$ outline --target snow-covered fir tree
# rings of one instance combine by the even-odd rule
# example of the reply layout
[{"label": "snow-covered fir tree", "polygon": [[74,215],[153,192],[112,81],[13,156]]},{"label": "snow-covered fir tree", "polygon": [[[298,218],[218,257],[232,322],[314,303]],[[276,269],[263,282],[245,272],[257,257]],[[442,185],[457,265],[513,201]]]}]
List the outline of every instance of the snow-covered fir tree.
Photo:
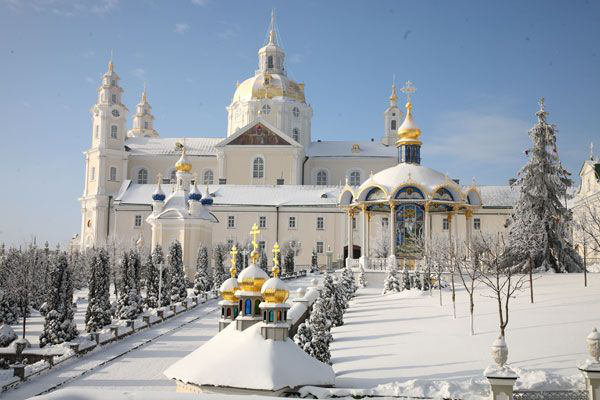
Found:
[{"label": "snow-covered fir tree", "polygon": [[384,282],[383,289],[382,293],[385,294],[391,292],[398,292],[402,291],[401,285],[397,275],[397,268],[390,268]]},{"label": "snow-covered fir tree", "polygon": [[421,273],[419,269],[416,269],[415,271],[414,286],[416,289],[421,290],[422,288],[422,277]]},{"label": "snow-covered fir tree", "polygon": [[356,285],[354,274],[351,268],[344,268],[342,272],[341,282],[344,293],[345,303],[347,304],[354,296],[357,288]]},{"label": "snow-covered fir tree", "polygon": [[284,270],[285,274],[290,275],[294,273],[295,262],[294,259],[294,250],[290,247],[292,246],[288,246],[286,249],[284,261]]},{"label": "snow-covered fir tree", "polygon": [[123,252],[121,260],[121,287],[119,293],[119,298],[117,304],[116,317],[120,319],[134,319],[142,312],[142,301],[139,288],[140,282],[140,273],[141,265],[137,251],[133,249],[128,252]]},{"label": "snow-covered fir tree", "polygon": [[403,268],[402,277],[402,290],[410,290],[412,287],[410,276],[407,268],[405,267]]},{"label": "snow-covered fir tree", "polygon": [[206,293],[211,290],[213,285],[211,277],[210,268],[210,262],[208,254],[208,250],[206,246],[203,245],[199,247],[196,265],[196,272],[194,280],[194,292],[197,296],[203,293]]},{"label": "snow-covered fir tree", "polygon": [[321,295],[327,314],[332,326],[343,326],[343,315],[345,308],[345,302],[341,290],[337,288],[335,283],[331,274],[326,273],[324,277],[323,288]]},{"label": "snow-covered fir tree", "polygon": [[318,258],[317,254],[316,249],[313,249],[311,255],[311,270],[312,272],[316,272],[318,269]]},{"label": "snow-covered fir tree", "polygon": [[168,257],[168,262],[171,278],[171,302],[179,302],[187,298],[187,293],[185,275],[183,267],[182,252],[181,245],[177,239],[170,245]]},{"label": "snow-covered fir tree", "polygon": [[270,271],[268,269],[268,257],[265,251],[263,250],[261,250],[259,262],[259,267],[268,274],[269,274]]},{"label": "snow-covered fir tree", "polygon": [[[536,114],[538,121],[528,132],[533,146],[527,150],[528,162],[519,172],[515,186],[519,188],[520,194],[509,221],[508,242],[508,256],[507,262],[511,265],[523,265],[525,269],[529,268],[525,262],[531,257],[535,269],[559,272],[578,272],[582,270],[582,259],[575,251],[569,237],[571,214],[566,206],[567,190],[572,184],[569,173],[562,165],[558,156],[556,141],[556,126],[547,122],[543,99],[540,102],[540,109]],[[540,229],[544,234],[540,236]]]},{"label": "snow-covered fir tree", "polygon": [[73,321],[73,291],[72,276],[70,270],[66,253],[58,250],[51,261],[50,275],[47,302],[48,312],[45,317],[44,327],[39,340],[40,348],[48,344],[57,344],[71,340],[77,336],[78,332],[75,324]]},{"label": "snow-covered fir tree", "polygon": [[365,271],[363,267],[361,265],[360,269],[359,278],[359,283],[360,287],[366,287],[368,283],[366,277]]},{"label": "snow-covered fir tree", "polygon": [[91,332],[98,331],[107,325],[111,323],[109,292],[110,282],[110,270],[108,254],[104,248],[90,250],[89,265],[90,277],[88,283],[88,305],[85,317],[86,331]]},{"label": "snow-covered fir tree", "polygon": [[229,276],[226,272],[224,268],[224,263],[226,250],[225,246],[221,245],[216,245],[213,252],[215,262],[213,272],[213,290],[218,291],[221,285]]},{"label": "snow-covered fir tree", "polygon": [[311,332],[310,325],[307,320],[299,325],[298,329],[293,339],[296,344],[309,355],[314,356],[314,351],[312,345],[312,336]]},{"label": "snow-covered fir tree", "polygon": [[310,345],[312,353],[311,355],[320,361],[329,364],[331,357],[329,348],[332,338],[330,331],[331,324],[326,314],[330,311],[323,298],[318,298],[315,302],[309,318],[309,324],[311,339],[311,345]]},{"label": "snow-covered fir tree", "polygon": [[[152,259],[154,267],[157,269],[158,277],[153,290],[156,290],[157,296],[159,299],[159,307],[167,306],[171,304],[171,298],[170,294],[171,292],[169,268],[166,264],[162,246],[156,245],[152,253]],[[162,278],[160,273],[162,268]]]},{"label": "snow-covered fir tree", "polygon": [[144,269],[146,272],[146,295],[144,301],[147,307],[152,308],[157,308],[159,305],[158,301],[160,285],[160,271],[158,267],[154,262],[153,252],[148,252],[144,259]]}]

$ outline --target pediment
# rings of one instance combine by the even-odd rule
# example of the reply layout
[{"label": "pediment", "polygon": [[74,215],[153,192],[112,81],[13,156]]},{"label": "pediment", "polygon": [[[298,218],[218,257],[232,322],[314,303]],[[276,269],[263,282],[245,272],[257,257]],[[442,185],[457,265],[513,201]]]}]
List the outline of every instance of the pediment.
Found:
[{"label": "pediment", "polygon": [[230,145],[258,145],[289,146],[292,144],[279,135],[262,123],[258,123],[250,127],[227,144]]}]

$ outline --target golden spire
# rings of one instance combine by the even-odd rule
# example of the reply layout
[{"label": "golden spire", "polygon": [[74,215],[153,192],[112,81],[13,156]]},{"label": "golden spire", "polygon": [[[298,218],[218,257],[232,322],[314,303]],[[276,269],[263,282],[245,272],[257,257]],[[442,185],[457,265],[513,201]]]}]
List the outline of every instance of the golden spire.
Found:
[{"label": "golden spire", "polygon": [[280,252],[280,247],[276,241],[275,243],[272,250],[273,258],[273,267],[272,269],[273,277],[277,278],[279,275],[280,271],[279,264],[279,260],[278,256]]},{"label": "golden spire", "polygon": [[177,171],[180,172],[190,172],[192,169],[192,165],[188,160],[186,156],[186,148],[184,143],[182,146],[182,154],[180,158],[177,162],[175,166]]},{"label": "golden spire", "polygon": [[268,44],[277,45],[276,33],[275,20],[275,9],[272,9],[271,16],[271,18],[269,26],[269,35]]},{"label": "golden spire", "polygon": [[396,106],[398,97],[396,93],[395,79],[395,75],[394,73],[393,79],[391,96],[390,97],[390,101],[392,106]]},{"label": "golden spire", "polygon": [[235,278],[237,272],[236,267],[237,255],[238,251],[236,246],[235,245],[231,248],[230,253],[231,258],[230,261],[231,262],[230,273],[232,278]]},{"label": "golden spire", "polygon": [[146,103],[147,101],[147,93],[146,82],[144,82],[144,88],[142,94],[142,100],[141,98],[142,103]]},{"label": "golden spire", "polygon": [[253,237],[252,242],[253,249],[250,255],[251,259],[255,265],[257,261],[259,256],[258,250],[258,246],[257,237],[259,233],[260,235],[260,231],[257,224],[255,223],[254,223],[250,232],[250,233]]},{"label": "golden spire", "polygon": [[421,143],[420,139],[421,131],[413,120],[412,111],[412,105],[410,97],[416,90],[410,81],[407,81],[405,86],[400,89],[407,97],[406,109],[407,111],[406,116],[404,121],[398,129],[397,133],[398,139],[396,143],[396,147],[400,147],[402,145],[408,145],[413,144],[420,145]]},{"label": "golden spire", "polygon": [[112,73],[113,71],[113,61],[112,63],[113,55],[113,50],[111,49],[110,59],[108,65],[109,72]]}]

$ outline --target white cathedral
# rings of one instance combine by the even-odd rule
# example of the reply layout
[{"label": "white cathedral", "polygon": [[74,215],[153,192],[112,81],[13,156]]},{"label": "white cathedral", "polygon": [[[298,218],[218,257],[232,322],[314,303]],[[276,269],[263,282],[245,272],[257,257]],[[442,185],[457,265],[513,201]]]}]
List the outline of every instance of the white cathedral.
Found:
[{"label": "white cathedral", "polygon": [[[145,88],[135,109],[131,129],[127,129],[129,110],[122,102],[120,79],[111,60],[98,91],[98,100],[92,108],[92,144],[85,154],[85,183],[83,195],[80,199],[82,216],[81,231],[76,240],[78,245],[84,248],[115,241],[128,246],[141,242],[166,246],[175,238],[182,242],[185,266],[190,274],[194,269],[197,250],[201,243],[209,246],[221,243],[244,245],[250,227],[256,222],[261,230],[260,247],[267,250],[276,242],[295,250],[297,268],[308,268],[314,250],[321,266],[325,263],[325,255],[330,248],[334,261],[370,257],[374,260],[387,257],[389,236],[404,235],[396,225],[399,216],[367,211],[364,218],[354,218],[348,194],[357,191],[372,175],[412,160],[401,157],[397,142],[404,113],[397,105],[396,89],[393,85],[389,107],[383,112],[384,128],[380,139],[363,141],[313,141],[311,135],[312,109],[305,96],[305,86],[288,77],[285,66],[285,52],[279,44],[276,27],[272,18],[267,42],[258,52],[258,68],[253,76],[238,84],[228,109],[226,137],[162,138],[154,127],[154,119]],[[448,231],[460,236],[476,230],[492,232],[501,231],[518,193],[509,186],[462,186],[441,173],[436,177],[447,184],[448,190],[466,202],[469,193],[477,191],[478,203],[462,214],[432,213],[426,221],[430,234]]]}]

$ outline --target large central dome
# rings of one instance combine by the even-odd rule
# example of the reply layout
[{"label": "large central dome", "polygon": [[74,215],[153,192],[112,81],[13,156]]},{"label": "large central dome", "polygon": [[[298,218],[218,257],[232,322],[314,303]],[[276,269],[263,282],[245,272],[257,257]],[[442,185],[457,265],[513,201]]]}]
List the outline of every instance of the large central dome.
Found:
[{"label": "large central dome", "polygon": [[238,86],[233,97],[233,102],[240,101],[247,101],[260,99],[286,98],[305,103],[304,88],[304,84],[299,84],[282,74],[270,73],[265,73],[261,72],[251,78],[247,79]]}]

